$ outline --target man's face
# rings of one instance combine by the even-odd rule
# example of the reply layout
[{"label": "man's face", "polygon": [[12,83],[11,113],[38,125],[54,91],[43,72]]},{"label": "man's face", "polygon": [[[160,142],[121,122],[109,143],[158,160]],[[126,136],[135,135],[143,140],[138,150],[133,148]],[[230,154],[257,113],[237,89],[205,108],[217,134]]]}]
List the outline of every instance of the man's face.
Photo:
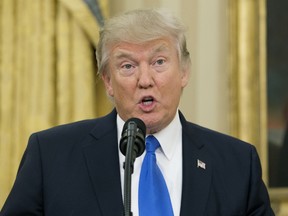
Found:
[{"label": "man's face", "polygon": [[141,44],[135,44],[123,42],[112,47],[107,69],[106,73],[102,77],[104,81],[108,95],[114,98],[115,106],[120,117],[125,121],[132,117],[140,118],[146,125],[147,129],[147,133],[154,133],[166,127],[173,119],[177,110],[182,90],[186,85],[188,81],[188,71],[183,70],[180,64],[175,44],[168,38],[154,40]]}]

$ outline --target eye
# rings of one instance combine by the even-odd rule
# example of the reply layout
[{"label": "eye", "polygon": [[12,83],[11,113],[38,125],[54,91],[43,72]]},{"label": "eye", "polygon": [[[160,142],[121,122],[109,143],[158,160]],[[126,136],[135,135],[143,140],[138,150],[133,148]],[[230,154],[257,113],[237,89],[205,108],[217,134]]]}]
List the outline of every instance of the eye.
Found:
[{"label": "eye", "polygon": [[168,69],[169,64],[168,63],[167,58],[161,57],[160,57],[156,59],[155,60],[152,66],[153,66],[154,69],[158,72],[162,72]]},{"label": "eye", "polygon": [[122,67],[122,69],[124,69],[128,70],[132,68],[132,65],[130,64],[124,64]]},{"label": "eye", "polygon": [[135,65],[130,63],[123,63],[120,67],[120,74],[122,74],[124,76],[128,76],[132,75],[135,71]]},{"label": "eye", "polygon": [[158,59],[155,63],[155,65],[163,65],[165,62],[165,60],[163,59]]}]

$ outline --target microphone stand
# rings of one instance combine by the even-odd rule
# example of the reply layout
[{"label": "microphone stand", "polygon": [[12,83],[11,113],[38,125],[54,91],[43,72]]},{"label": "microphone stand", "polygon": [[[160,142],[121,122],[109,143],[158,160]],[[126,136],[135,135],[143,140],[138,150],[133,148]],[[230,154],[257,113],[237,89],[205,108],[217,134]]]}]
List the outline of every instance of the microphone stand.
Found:
[{"label": "microphone stand", "polygon": [[125,171],[124,174],[124,210],[125,216],[133,216],[133,214],[131,211],[131,176],[133,172],[134,163],[136,156],[134,151],[133,153],[133,147],[136,137],[136,135],[137,125],[132,122],[128,124],[127,136],[128,136],[127,144],[126,155],[124,166]]}]

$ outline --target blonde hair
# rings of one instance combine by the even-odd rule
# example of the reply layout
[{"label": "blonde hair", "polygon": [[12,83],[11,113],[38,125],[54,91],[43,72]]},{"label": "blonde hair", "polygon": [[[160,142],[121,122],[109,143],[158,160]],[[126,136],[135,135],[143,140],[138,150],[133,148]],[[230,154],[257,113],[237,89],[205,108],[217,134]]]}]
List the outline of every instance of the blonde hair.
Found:
[{"label": "blonde hair", "polygon": [[142,43],[164,37],[169,37],[175,40],[176,49],[178,50],[178,54],[182,67],[190,67],[190,56],[186,46],[185,29],[181,22],[180,22],[170,14],[161,10],[150,10],[136,10],[130,11],[110,19],[106,22],[100,32],[99,42],[96,49],[97,62],[98,66],[98,73],[101,75],[106,72],[106,68],[109,58],[110,50],[109,48],[116,44],[121,42]]}]

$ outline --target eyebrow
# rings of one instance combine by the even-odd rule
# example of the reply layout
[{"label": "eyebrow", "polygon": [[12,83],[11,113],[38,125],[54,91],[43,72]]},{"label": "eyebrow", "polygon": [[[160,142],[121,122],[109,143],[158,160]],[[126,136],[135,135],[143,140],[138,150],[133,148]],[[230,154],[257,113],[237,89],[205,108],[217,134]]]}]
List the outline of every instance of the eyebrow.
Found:
[{"label": "eyebrow", "polygon": [[118,59],[125,58],[130,58],[134,55],[128,51],[124,50],[123,51],[121,50],[119,51],[117,51],[114,56]]},{"label": "eyebrow", "polygon": [[164,43],[162,44],[154,50],[153,49],[153,53],[156,53],[169,50],[168,46]]}]

